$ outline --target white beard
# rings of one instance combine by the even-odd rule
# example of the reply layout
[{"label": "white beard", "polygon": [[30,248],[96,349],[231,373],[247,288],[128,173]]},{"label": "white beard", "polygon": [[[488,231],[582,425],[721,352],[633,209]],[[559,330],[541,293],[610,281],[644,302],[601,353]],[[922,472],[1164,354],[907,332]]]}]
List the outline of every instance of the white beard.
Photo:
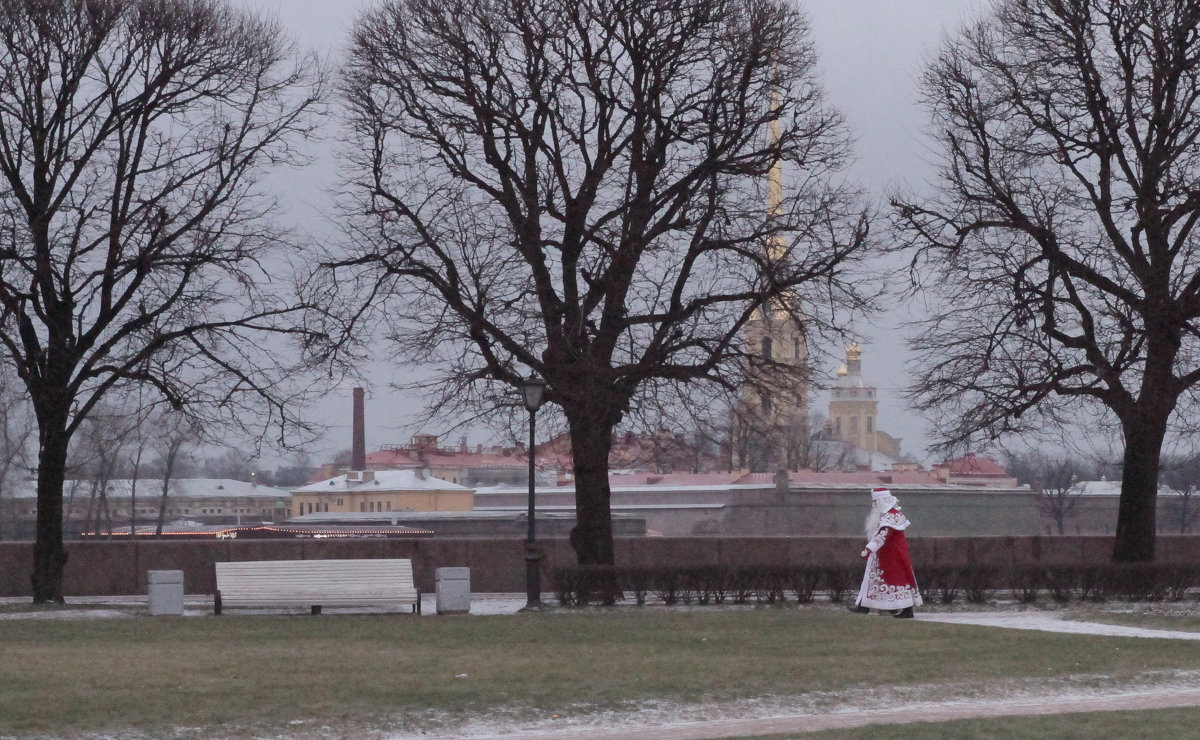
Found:
[{"label": "white beard", "polygon": [[869,541],[878,532],[880,519],[892,507],[890,499],[881,499],[873,502],[872,507],[864,522],[864,527],[865,535]]}]

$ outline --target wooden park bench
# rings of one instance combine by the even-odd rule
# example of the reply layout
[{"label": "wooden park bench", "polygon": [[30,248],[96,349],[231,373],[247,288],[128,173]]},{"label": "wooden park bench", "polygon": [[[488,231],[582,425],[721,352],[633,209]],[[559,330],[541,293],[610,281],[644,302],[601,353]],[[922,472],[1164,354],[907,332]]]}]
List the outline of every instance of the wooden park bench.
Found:
[{"label": "wooden park bench", "polygon": [[352,607],[410,605],[414,613],[420,613],[420,595],[414,585],[411,559],[354,559],[350,560],[291,560],[224,562],[215,563],[216,589],[214,596],[214,612],[219,615],[225,607],[309,606],[313,615],[321,613],[322,607]]}]

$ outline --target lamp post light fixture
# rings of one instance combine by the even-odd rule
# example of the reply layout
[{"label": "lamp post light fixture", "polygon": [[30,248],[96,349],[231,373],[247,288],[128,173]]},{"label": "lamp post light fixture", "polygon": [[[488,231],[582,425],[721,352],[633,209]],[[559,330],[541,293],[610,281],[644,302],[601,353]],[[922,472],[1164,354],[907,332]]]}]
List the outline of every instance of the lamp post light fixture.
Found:
[{"label": "lamp post light fixture", "polygon": [[535,492],[535,422],[536,412],[543,402],[546,382],[539,378],[531,377],[521,382],[522,401],[529,413],[528,484],[527,539],[525,548],[527,599],[526,609],[537,609],[541,607],[540,558],[536,543]]}]

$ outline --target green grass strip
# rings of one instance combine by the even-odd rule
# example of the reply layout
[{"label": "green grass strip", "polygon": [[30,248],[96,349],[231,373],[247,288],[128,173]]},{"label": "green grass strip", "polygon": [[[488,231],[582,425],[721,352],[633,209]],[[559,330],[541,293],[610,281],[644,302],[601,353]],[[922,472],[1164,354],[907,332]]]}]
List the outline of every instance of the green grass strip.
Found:
[{"label": "green grass strip", "polygon": [[1102,685],[1117,684],[1151,672],[1200,667],[1200,643],[1054,634],[850,615],[840,610],[762,608],[680,611],[620,608],[606,611],[438,618],[401,615],[247,616],[0,621],[0,734],[78,733],[134,729],[147,733],[182,727],[267,730],[301,722],[397,729],[416,727],[431,712],[483,716],[496,710],[525,712],[530,719],[621,707],[623,703],[653,700],[684,703],[795,696],[881,686],[942,685],[948,693],[967,695],[1005,681],[1094,675]]}]

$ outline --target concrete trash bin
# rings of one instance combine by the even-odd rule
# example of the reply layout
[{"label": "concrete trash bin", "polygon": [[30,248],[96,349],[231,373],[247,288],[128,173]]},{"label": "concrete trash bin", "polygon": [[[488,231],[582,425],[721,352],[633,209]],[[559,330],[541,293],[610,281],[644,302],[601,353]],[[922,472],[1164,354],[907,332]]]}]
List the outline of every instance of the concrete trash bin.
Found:
[{"label": "concrete trash bin", "polygon": [[468,614],[470,609],[470,576],[468,567],[444,567],[435,569],[436,597],[436,610],[438,614]]},{"label": "concrete trash bin", "polygon": [[182,615],[184,590],[183,571],[179,570],[149,570],[148,575],[148,597],[150,615]]}]

